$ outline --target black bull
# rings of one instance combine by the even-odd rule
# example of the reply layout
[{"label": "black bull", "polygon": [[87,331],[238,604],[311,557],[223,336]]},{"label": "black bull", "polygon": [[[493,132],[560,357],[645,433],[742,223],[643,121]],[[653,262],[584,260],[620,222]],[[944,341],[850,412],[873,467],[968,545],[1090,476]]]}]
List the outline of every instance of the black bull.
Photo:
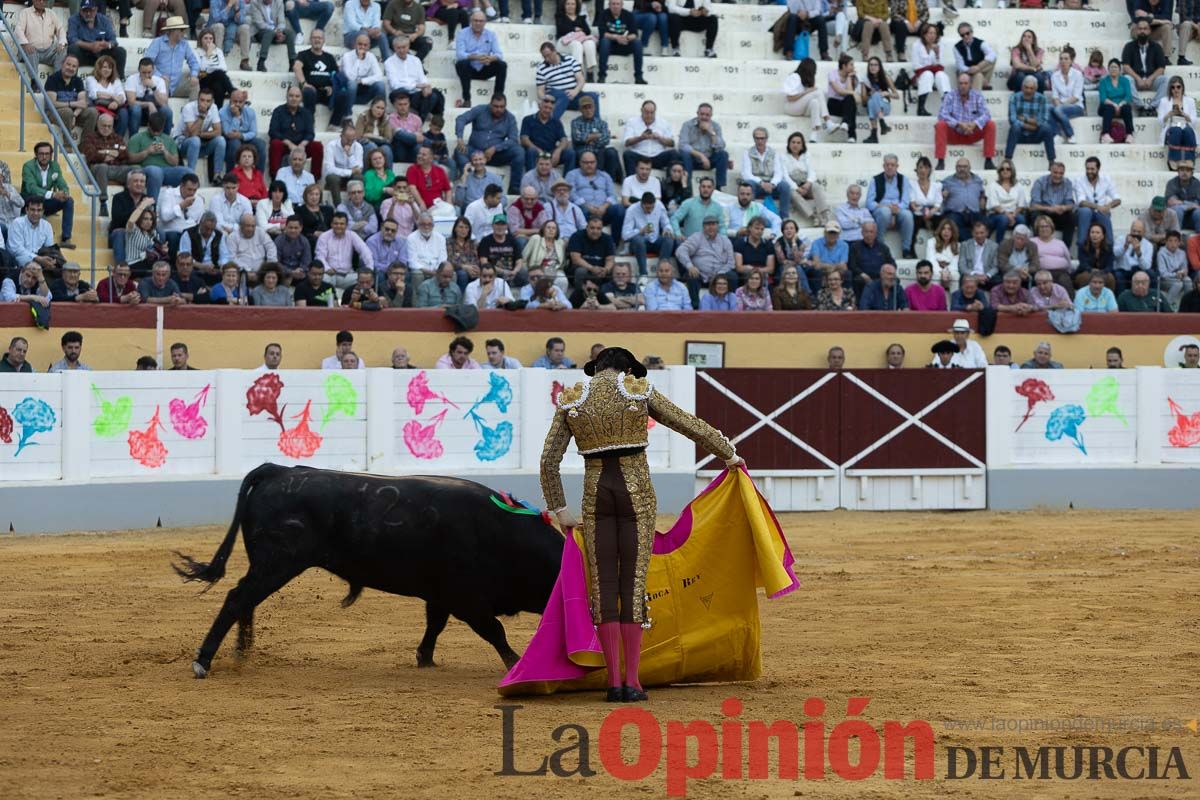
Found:
[{"label": "black bull", "polygon": [[558,572],[563,546],[562,536],[538,515],[514,514],[495,506],[490,489],[474,482],[446,477],[386,477],[266,464],[250,472],[242,482],[231,526],[210,564],[197,562],[182,553],[173,568],[183,578],[212,584],[222,578],[240,526],[249,560],[248,571],[228,594],[192,665],[196,676],[205,678],[217,649],[235,621],[239,624],[238,651],[244,654],[252,645],[254,608],[311,566],[325,569],[351,584],[343,606],[353,603],[364,588],[420,598],[426,602],[426,630],[417,651],[417,666],[432,666],[435,643],[451,615],[467,624],[493,646],[509,668],[518,659],[497,616],[544,610]]}]

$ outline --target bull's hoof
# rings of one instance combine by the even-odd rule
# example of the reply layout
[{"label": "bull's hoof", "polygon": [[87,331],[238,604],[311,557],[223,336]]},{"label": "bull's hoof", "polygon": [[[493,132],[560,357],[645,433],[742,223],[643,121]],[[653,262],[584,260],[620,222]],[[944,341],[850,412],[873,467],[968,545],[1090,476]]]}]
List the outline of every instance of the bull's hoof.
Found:
[{"label": "bull's hoof", "polygon": [[205,679],[209,670],[198,661],[193,661],[191,666],[194,674],[197,679]]},{"label": "bull's hoof", "polygon": [[520,659],[519,655],[515,653],[510,654],[502,657],[504,663],[507,670],[511,670],[516,665]]},{"label": "bull's hoof", "polygon": [[431,655],[425,655],[418,651],[417,656],[417,664],[418,668],[432,668],[437,666]]}]

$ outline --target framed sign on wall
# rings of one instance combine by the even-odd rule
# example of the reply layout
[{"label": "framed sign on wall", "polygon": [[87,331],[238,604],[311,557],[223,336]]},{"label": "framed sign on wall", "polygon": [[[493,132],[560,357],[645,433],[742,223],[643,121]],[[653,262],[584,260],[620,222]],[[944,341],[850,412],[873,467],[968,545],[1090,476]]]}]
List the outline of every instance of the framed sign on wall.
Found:
[{"label": "framed sign on wall", "polygon": [[725,342],[693,341],[685,341],[685,351],[684,364],[700,368],[722,368],[724,363]]}]

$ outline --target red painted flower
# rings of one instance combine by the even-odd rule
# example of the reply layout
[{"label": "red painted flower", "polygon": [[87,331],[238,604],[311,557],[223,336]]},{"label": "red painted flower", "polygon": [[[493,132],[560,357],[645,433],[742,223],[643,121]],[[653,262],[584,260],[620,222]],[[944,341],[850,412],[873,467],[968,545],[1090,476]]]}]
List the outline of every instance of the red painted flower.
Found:
[{"label": "red painted flower", "polygon": [[0,441],[7,444],[12,443],[12,435],[14,427],[13,419],[7,410],[0,406]]},{"label": "red painted flower", "polygon": [[553,406],[557,407],[560,393],[565,389],[564,385],[555,379],[552,383],[550,395],[551,402]]},{"label": "red painted flower", "polygon": [[296,427],[282,432],[277,443],[280,451],[291,458],[298,459],[308,458],[315,454],[322,444],[323,438],[318,434],[310,430],[309,423],[311,416],[311,400],[309,400],[300,414],[293,417],[300,420]]},{"label": "red painted flower", "polygon": [[251,417],[260,413],[265,413],[279,425],[283,432],[286,428],[281,414],[287,405],[282,408],[278,407],[278,401],[284,385],[277,373],[267,372],[256,379],[246,392],[247,408]]},{"label": "red painted flower", "polygon": [[[1176,420],[1175,424],[1168,433],[1168,440],[1173,447],[1187,448],[1200,443],[1200,411],[1188,416],[1172,398],[1168,398],[1170,409]],[[0,433],[4,432],[0,426]]]},{"label": "red painted flower", "polygon": [[1049,386],[1042,380],[1035,378],[1028,378],[1015,388],[1016,393],[1026,398],[1027,402],[1027,411],[1015,431],[1019,431],[1026,421],[1032,416],[1035,406],[1038,402],[1054,400],[1054,395]]},{"label": "red painted flower", "polygon": [[130,456],[144,466],[148,468],[159,468],[165,463],[168,452],[158,437],[158,430],[163,428],[160,419],[160,406],[156,410],[145,431],[136,430],[130,431],[127,438]]}]

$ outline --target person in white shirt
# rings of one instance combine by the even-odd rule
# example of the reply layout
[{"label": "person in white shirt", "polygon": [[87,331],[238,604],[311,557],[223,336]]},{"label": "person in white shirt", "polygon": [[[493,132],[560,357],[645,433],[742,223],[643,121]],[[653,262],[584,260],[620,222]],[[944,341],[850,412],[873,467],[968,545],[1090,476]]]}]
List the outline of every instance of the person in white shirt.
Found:
[{"label": "person in white shirt", "polygon": [[1142,220],[1135,218],[1131,224],[1129,232],[1121,241],[1114,242],[1113,267],[1117,284],[1118,294],[1129,286],[1132,276],[1139,271],[1150,273],[1153,267],[1154,245],[1145,235],[1145,226]]},{"label": "person in white shirt", "polygon": [[380,59],[386,59],[389,55],[387,51],[388,40],[384,33],[381,17],[382,6],[370,0],[346,0],[343,6],[343,44],[346,49],[353,49],[358,35],[367,36],[369,41],[378,44],[380,51]]},{"label": "person in white shirt", "polygon": [[225,171],[225,160],[226,140],[222,134],[219,110],[213,101],[213,92],[208,88],[199,90],[198,99],[185,104],[181,112],[179,132],[176,138],[180,153],[189,171],[195,171],[199,157],[203,155],[209,159],[209,173],[219,177]]},{"label": "person in white shirt", "polygon": [[139,62],[138,69],[125,79],[124,87],[126,94],[129,112],[129,124],[126,133],[130,138],[139,130],[143,121],[153,112],[160,111],[165,115],[164,131],[172,131],[174,115],[169,103],[169,94],[165,78],[155,73],[154,60],[143,57]]},{"label": "person in white shirt", "polygon": [[430,83],[419,58],[410,53],[411,42],[407,36],[400,35],[394,38],[392,44],[394,53],[385,60],[383,65],[389,93],[400,90],[409,96],[412,110],[425,121],[431,114],[443,115],[445,101],[444,94]]},{"label": "person in white shirt", "polygon": [[248,213],[241,217],[238,230],[224,240],[231,261],[237,264],[246,277],[248,283],[253,284],[257,282],[261,266],[265,262],[277,260],[277,251],[274,243],[266,233],[257,227],[257,222],[254,214]]},{"label": "person in white shirt", "polygon": [[158,216],[158,231],[164,235],[171,247],[171,252],[177,252],[179,239],[186,230],[198,224],[200,218],[207,209],[206,201],[198,194],[198,177],[190,173],[182,179],[179,187],[166,187],[161,191],[157,202]]},{"label": "person in white shirt", "polygon": [[[341,359],[346,355],[353,352],[353,336],[350,331],[342,330],[337,333],[335,339],[336,346],[334,355],[324,358],[321,363],[321,370],[338,370],[342,369]],[[358,369],[366,369],[365,362],[359,357]]]},{"label": "person in white shirt", "polygon": [[288,164],[280,166],[275,175],[275,179],[283,183],[287,189],[288,200],[295,206],[303,205],[304,188],[315,183],[315,179],[311,172],[305,169],[307,155],[303,148],[296,148],[289,153]]},{"label": "person in white shirt", "polygon": [[951,359],[951,365],[966,369],[984,368],[988,366],[986,357],[980,345],[975,341],[970,339],[971,329],[969,322],[965,319],[956,319],[950,330],[958,349]]},{"label": "person in white shirt", "polygon": [[464,293],[464,304],[474,305],[481,309],[493,309],[511,304],[514,300],[511,290],[504,279],[496,277],[495,268],[489,264],[484,264],[479,267],[479,278],[469,283]]},{"label": "person in white shirt", "polygon": [[929,95],[936,88],[943,96],[951,91],[950,81],[944,67],[949,60],[948,49],[941,40],[941,35],[936,25],[926,23],[912,46],[912,59],[911,66],[916,83],[918,102],[918,116],[925,116],[929,114],[926,104]]},{"label": "person in white shirt", "polygon": [[1074,186],[1077,208],[1077,244],[1081,249],[1086,239],[1090,224],[1099,223],[1105,230],[1107,241],[1113,241],[1112,210],[1121,205],[1121,199],[1112,181],[1108,176],[1100,174],[1101,162],[1096,156],[1089,156],[1085,162],[1085,175],[1075,179]]},{"label": "person in white shirt", "polygon": [[253,210],[248,199],[237,192],[238,184],[236,176],[231,173],[224,177],[222,185],[222,193],[217,195],[210,201],[208,210],[215,214],[218,227],[227,238],[238,228],[242,216],[246,214],[253,216]]},{"label": "person in white shirt", "polygon": [[1084,84],[1082,72],[1074,67],[1074,50],[1068,47],[1060,53],[1058,67],[1051,76],[1051,92],[1049,97],[1052,117],[1065,144],[1075,144],[1075,134],[1070,119],[1085,115],[1084,98]]},{"label": "person in white shirt", "polygon": [[363,174],[363,148],[359,141],[356,127],[349,119],[341,127],[341,134],[338,139],[329,141],[324,144],[324,154],[323,169],[326,173],[325,188],[330,191],[335,207],[341,203],[341,193],[350,179],[361,179]]},{"label": "person in white shirt", "polygon": [[743,153],[741,168],[741,181],[751,184],[755,198],[761,199],[769,196],[774,198],[781,218],[789,217],[791,195],[791,187],[786,178],[783,167],[783,161],[773,149],[767,146],[768,134],[766,128],[758,127],[752,133],[754,144]]},{"label": "person in white shirt", "polygon": [[621,192],[621,203],[626,206],[637,204],[646,193],[652,194],[657,198],[661,199],[662,189],[660,180],[652,174],[652,164],[651,159],[644,157],[638,157],[635,173],[628,175],[622,183]]},{"label": "person in white shirt", "polygon": [[674,149],[675,143],[671,126],[656,117],[656,104],[649,99],[642,104],[640,117],[628,119],[624,128],[623,137],[625,150],[623,156],[625,172],[628,176],[636,172],[636,161],[639,156],[650,158],[654,169],[664,169],[673,161],[682,161],[682,156]]},{"label": "person in white shirt", "polygon": [[427,212],[422,212],[417,218],[417,227],[406,238],[409,271],[408,276],[414,292],[414,296],[422,281],[433,276],[441,265],[448,263],[446,243],[444,235],[434,229],[433,217]]},{"label": "person in white shirt", "polygon": [[[353,48],[346,51],[342,56],[339,63],[339,75],[349,93],[351,105],[370,104],[375,98],[386,99],[387,82],[379,61],[374,54],[370,52],[370,38],[364,34],[360,34],[355,38]],[[330,128],[335,130],[342,121],[331,119]]]},{"label": "person in white shirt", "polygon": [[478,242],[492,232],[492,222],[495,216],[507,214],[504,204],[505,196],[503,190],[497,185],[492,184],[486,189],[483,197],[467,205],[464,215],[471,225],[473,239]]}]

